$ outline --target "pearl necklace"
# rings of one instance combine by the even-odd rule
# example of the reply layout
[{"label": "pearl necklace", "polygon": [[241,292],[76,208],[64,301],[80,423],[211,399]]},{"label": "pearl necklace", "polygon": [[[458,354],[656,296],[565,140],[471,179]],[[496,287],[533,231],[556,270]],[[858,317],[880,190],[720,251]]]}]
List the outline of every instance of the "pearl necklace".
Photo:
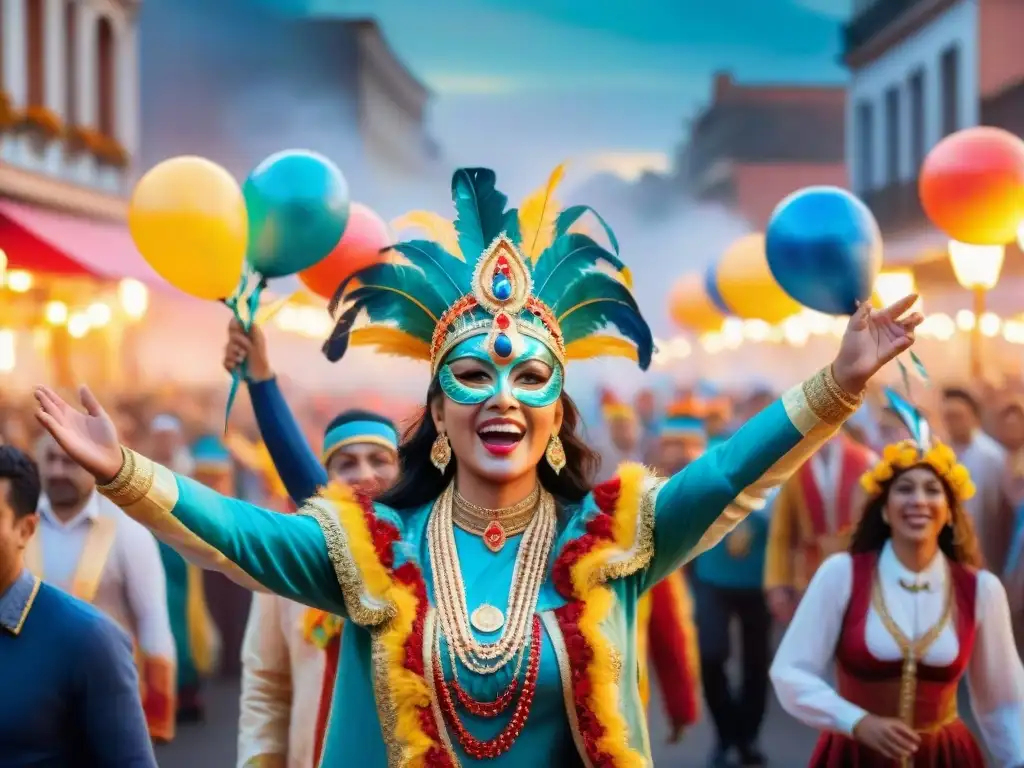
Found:
[{"label": "pearl necklace", "polygon": [[549,493],[543,491],[536,513],[524,532],[514,567],[508,605],[508,617],[497,640],[488,644],[476,640],[471,630],[466,599],[466,591],[455,541],[453,517],[454,485],[450,485],[434,505],[427,528],[428,545],[431,561],[434,590],[440,628],[458,658],[467,669],[479,675],[493,674],[518,656],[527,639],[555,536],[556,523],[555,502]]}]

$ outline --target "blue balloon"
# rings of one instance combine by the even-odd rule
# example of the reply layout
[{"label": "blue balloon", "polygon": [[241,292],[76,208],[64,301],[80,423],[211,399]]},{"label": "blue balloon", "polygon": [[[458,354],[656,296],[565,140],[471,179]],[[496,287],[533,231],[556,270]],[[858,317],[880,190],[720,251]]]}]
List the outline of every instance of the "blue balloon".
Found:
[{"label": "blue balloon", "polygon": [[783,200],[774,211],[766,231],[766,248],[768,265],[774,278],[787,294],[805,307],[824,313],[837,315],[852,314],[859,303],[870,299],[882,262],[882,240],[879,228],[871,212],[865,204],[849,192],[837,187],[818,186],[802,189]]},{"label": "blue balloon", "polygon": [[334,249],[344,233],[349,218],[350,200],[348,185],[340,170],[328,159],[316,153],[303,150],[289,150],[269,156],[251,172],[243,187],[249,222],[249,239],[247,259],[254,271],[267,278],[281,277],[297,273],[318,263]]},{"label": "blue balloon", "polygon": [[712,264],[705,272],[705,292],[712,303],[724,316],[732,316],[732,310],[727,306],[722,297],[717,286],[716,264]]}]

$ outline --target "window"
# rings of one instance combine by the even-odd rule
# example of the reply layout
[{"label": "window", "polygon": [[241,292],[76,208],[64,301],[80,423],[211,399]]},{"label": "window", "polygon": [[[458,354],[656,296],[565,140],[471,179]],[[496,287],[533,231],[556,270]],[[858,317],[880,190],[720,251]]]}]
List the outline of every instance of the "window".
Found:
[{"label": "window", "polygon": [[27,104],[31,106],[45,106],[45,63],[44,59],[45,51],[45,17],[44,0],[26,0],[25,8],[26,40]]},{"label": "window", "polygon": [[98,127],[103,136],[116,137],[116,70],[115,39],[111,21],[105,16],[99,19],[97,40],[98,62],[97,70],[98,82]]},{"label": "window", "polygon": [[892,87],[885,93],[885,126],[886,158],[886,183],[892,184],[898,181],[900,172],[900,95],[898,87]]},{"label": "window", "polygon": [[924,98],[925,74],[923,69],[919,69],[911,75],[908,83],[909,97],[909,125],[910,129],[909,148],[912,165],[916,176],[925,158],[926,152],[925,113]]},{"label": "window", "polygon": [[948,48],[942,53],[940,61],[941,94],[942,100],[941,114],[942,118],[942,135],[946,136],[959,129],[960,76],[959,69],[960,56],[959,48],[955,45]]},{"label": "window", "polygon": [[77,100],[78,91],[76,77],[78,70],[76,63],[77,39],[77,21],[78,15],[76,11],[77,6],[75,0],[66,0],[64,7],[65,25],[64,60],[65,92],[65,120],[68,125],[79,126],[79,118]]},{"label": "window", "polygon": [[865,101],[857,105],[855,114],[856,156],[855,160],[856,176],[856,182],[859,190],[864,192],[871,191],[874,187],[873,169],[874,165],[874,139],[873,135],[874,125],[873,105]]}]

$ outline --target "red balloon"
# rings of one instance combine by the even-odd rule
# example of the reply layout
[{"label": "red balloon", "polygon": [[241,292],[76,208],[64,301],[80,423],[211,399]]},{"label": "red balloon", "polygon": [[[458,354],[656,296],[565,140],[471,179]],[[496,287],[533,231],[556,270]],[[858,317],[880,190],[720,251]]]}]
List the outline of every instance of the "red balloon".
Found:
[{"label": "red balloon", "polygon": [[350,214],[343,236],[334,250],[318,263],[299,273],[299,278],[308,289],[322,297],[330,299],[343,281],[354,273],[380,260],[381,250],[391,244],[391,236],[384,221],[370,208],[354,201],[350,207]]},{"label": "red balloon", "polygon": [[1018,227],[1024,220],[1024,141],[1003,129],[982,126],[962,130],[947,137],[933,148],[923,163],[919,179],[919,196],[925,212],[933,224],[954,240],[975,245],[1002,245],[1016,240]]}]

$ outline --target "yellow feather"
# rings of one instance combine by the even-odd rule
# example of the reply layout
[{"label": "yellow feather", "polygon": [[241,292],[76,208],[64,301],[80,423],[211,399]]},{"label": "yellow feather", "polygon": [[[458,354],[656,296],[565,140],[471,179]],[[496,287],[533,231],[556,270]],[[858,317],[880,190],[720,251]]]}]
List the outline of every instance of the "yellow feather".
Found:
[{"label": "yellow feather", "polygon": [[566,360],[583,360],[606,356],[624,357],[634,362],[638,362],[638,355],[635,346],[623,338],[607,335],[595,335],[573,341],[566,345]]},{"label": "yellow feather", "polygon": [[457,234],[454,222],[448,220],[437,213],[421,210],[409,212],[393,220],[390,224],[391,230],[396,233],[406,229],[421,229],[431,238],[445,248],[450,254],[463,261],[464,257],[459,246]]},{"label": "yellow feather", "polygon": [[564,178],[566,164],[561,164],[553,170],[546,184],[527,197],[521,205],[518,214],[523,255],[535,263],[539,256],[552,242],[554,235],[554,226],[559,210],[559,206],[554,197],[555,190]]},{"label": "yellow feather", "polygon": [[354,329],[351,334],[350,341],[352,345],[375,347],[378,353],[399,356],[413,359],[430,360],[429,344],[397,328],[386,326],[371,326]]}]

